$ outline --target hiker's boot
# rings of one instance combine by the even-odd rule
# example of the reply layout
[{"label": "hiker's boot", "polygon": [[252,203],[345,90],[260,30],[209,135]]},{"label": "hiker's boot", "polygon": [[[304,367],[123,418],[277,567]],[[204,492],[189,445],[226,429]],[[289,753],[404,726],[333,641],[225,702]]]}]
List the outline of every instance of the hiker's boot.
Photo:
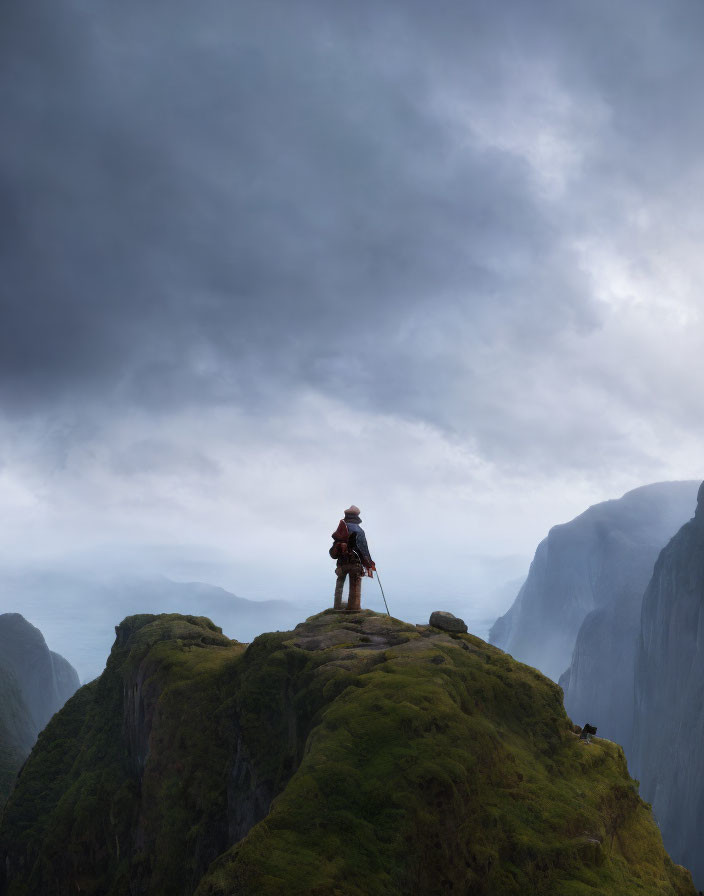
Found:
[{"label": "hiker's boot", "polygon": [[361,610],[361,575],[354,573],[350,573],[349,594],[347,608],[348,612],[357,612]]}]

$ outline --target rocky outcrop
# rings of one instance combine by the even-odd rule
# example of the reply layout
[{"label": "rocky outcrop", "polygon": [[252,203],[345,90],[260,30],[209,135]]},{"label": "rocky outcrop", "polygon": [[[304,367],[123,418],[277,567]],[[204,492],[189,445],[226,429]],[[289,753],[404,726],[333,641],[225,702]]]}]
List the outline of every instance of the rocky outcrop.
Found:
[{"label": "rocky outcrop", "polygon": [[[524,662],[534,665],[557,682],[566,669],[569,673],[562,678],[567,710],[579,721],[587,717],[596,718],[605,736],[624,739],[631,722],[616,707],[630,703],[634,678],[623,670],[633,668],[639,620],[640,600],[651,574],[658,553],[690,514],[697,486],[696,482],[669,482],[645,486],[627,493],[622,498],[595,505],[567,524],[555,526],[538,548],[527,579],[509,612],[492,627],[490,641]],[[611,690],[620,689],[620,698],[613,702]]]},{"label": "rocky outcrop", "polygon": [[453,614],[445,611],[434,611],[431,615],[429,621],[430,626],[435,627],[448,632],[460,632],[465,633],[468,631],[467,626],[464,621]]},{"label": "rocky outcrop", "polygon": [[209,896],[337,893],[341,896],[456,893],[504,894],[588,890],[603,893],[639,892],[643,896],[695,896],[689,875],[666,857],[655,823],[627,773],[622,749],[606,740],[581,743],[563,709],[558,686],[470,634],[412,625],[368,611],[342,615],[329,609],[288,632],[261,635],[250,646],[228,641],[209,620],[175,615],[134,617],[121,624],[103,676],[81,689],[49,723],[24,768],[0,824],[0,896],[23,893]]},{"label": "rocky outcrop", "polygon": [[702,848],[702,828],[704,820],[704,682],[704,483],[699,490],[696,512],[662,551],[643,599],[640,632],[635,670],[635,717],[631,766],[641,781],[643,794],[652,803],[666,843],[674,856],[688,865],[700,887],[704,885],[704,852]]}]

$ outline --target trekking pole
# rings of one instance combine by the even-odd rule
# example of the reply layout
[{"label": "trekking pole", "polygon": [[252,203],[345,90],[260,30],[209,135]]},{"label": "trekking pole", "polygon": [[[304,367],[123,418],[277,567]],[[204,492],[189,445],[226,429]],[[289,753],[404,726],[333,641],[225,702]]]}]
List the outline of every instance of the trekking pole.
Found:
[{"label": "trekking pole", "polygon": [[380,579],[377,570],[376,575],[376,577],[379,584],[384,602],[387,612],[390,618],[390,614],[388,606]]}]

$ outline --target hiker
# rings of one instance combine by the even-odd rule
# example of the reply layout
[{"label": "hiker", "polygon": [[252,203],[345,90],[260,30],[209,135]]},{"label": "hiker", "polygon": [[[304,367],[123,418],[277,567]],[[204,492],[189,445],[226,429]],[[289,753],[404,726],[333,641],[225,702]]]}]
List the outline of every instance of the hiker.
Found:
[{"label": "hiker", "polygon": [[333,543],[329,553],[337,562],[335,571],[337,578],[334,600],[334,609],[342,609],[342,597],[345,579],[349,575],[349,593],[347,607],[348,612],[355,612],[361,610],[361,580],[364,575],[373,576],[373,572],[376,568],[369,551],[364,531],[361,527],[360,509],[352,504],[344,513],[344,517],[332,535]]}]

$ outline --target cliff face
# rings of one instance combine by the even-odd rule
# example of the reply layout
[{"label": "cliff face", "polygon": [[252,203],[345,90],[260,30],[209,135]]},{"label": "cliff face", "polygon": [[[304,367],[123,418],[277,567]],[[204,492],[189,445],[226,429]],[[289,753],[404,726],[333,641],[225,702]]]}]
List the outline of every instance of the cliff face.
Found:
[{"label": "cliff face", "polygon": [[18,770],[28,755],[40,731],[54,714],[80,686],[76,672],[64,658],[49,651],[41,632],[29,623],[20,614],[1,614],[0,619],[0,807],[4,803]]},{"label": "cliff face", "polygon": [[0,661],[0,811],[4,804],[23,761],[28,756],[35,739],[34,724],[22,697],[18,684],[12,672],[2,666]]},{"label": "cliff face", "polygon": [[33,721],[36,736],[54,714],[78,688],[80,684],[77,673],[66,660],[48,649],[42,633],[18,613],[0,614],[0,660],[4,666],[12,671]]},{"label": "cliff face", "polygon": [[702,849],[702,823],[704,819],[704,704],[702,697],[704,686],[704,483],[699,491],[695,517],[683,527],[661,553],[643,600],[640,636],[636,663],[634,739],[631,765],[641,780],[644,794],[653,804],[665,841],[676,857],[687,862],[696,880],[704,881],[704,853]]},{"label": "cliff face", "polygon": [[634,712],[634,670],[639,631],[639,625],[642,594],[635,590],[625,592],[610,605],[593,611],[584,619],[577,636],[570,666],[558,681],[564,692],[565,707],[572,718],[583,724],[587,721],[598,726],[600,734],[620,744],[629,758],[631,754]]},{"label": "cliff face", "polygon": [[173,615],[130,617],[121,626],[102,678],[79,690],[41,735],[7,807],[0,828],[0,892],[5,896],[27,894],[196,894],[200,896],[337,893],[343,896],[451,893],[502,894],[695,894],[687,873],[669,861],[652,818],[628,776],[622,749],[609,741],[579,742],[564,711],[558,686],[471,635],[409,625],[368,611],[346,615],[327,611],[286,632],[261,636],[248,646],[229,641],[206,619]]},{"label": "cliff face", "polygon": [[530,663],[562,684],[567,711],[581,724],[588,720],[599,726],[599,732],[629,748],[633,716],[633,673],[639,628],[641,600],[660,550],[689,516],[697,487],[695,481],[652,484],[629,492],[620,499],[593,506],[570,523],[554,527],[539,546],[527,580],[510,611],[495,624],[489,639],[525,663]]}]

